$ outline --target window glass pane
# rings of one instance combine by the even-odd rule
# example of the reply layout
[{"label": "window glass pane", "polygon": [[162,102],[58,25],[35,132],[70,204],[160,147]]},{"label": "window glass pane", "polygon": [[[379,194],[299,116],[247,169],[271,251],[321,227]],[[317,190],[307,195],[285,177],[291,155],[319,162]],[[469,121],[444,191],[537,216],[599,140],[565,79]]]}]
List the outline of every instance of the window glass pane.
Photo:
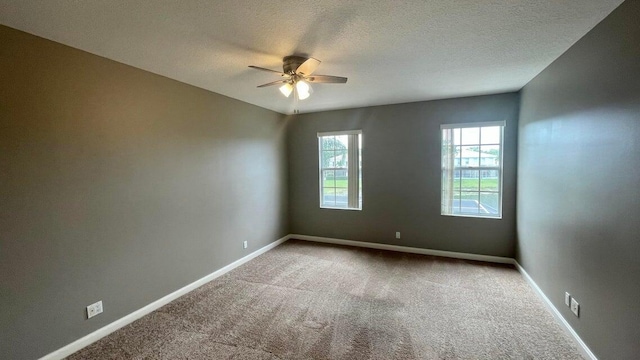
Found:
[{"label": "window glass pane", "polygon": [[321,163],[322,168],[331,168],[335,167],[334,160],[334,151],[330,150],[332,151],[322,151],[322,165]]},{"label": "window glass pane", "polygon": [[348,160],[347,158],[348,156],[346,147],[342,149],[337,149],[334,151],[333,158],[333,166],[337,168],[347,168],[348,164]]},{"label": "window glass pane", "polygon": [[449,193],[445,190],[443,188],[441,195],[441,202],[442,210],[444,211],[447,207],[451,205],[452,196],[451,199],[448,195]]},{"label": "window glass pane", "polygon": [[461,150],[460,146],[454,146],[452,147],[448,147],[447,151],[451,151],[452,152],[443,153],[443,167],[448,167],[452,166],[455,167],[459,167],[460,165],[460,154]]},{"label": "window glass pane", "polygon": [[348,179],[345,177],[337,177],[335,181],[335,186],[336,188],[340,188],[347,189],[348,187]]},{"label": "window glass pane", "polygon": [[481,178],[480,185],[480,191],[499,191],[500,187],[499,186],[499,170],[481,170],[480,173]]},{"label": "window glass pane", "polygon": [[461,184],[461,191],[479,191],[480,187],[479,170],[462,170],[461,173],[462,177],[458,180]]},{"label": "window glass pane", "polygon": [[500,165],[500,145],[485,145],[480,147],[480,151],[482,159],[481,164],[482,166],[493,167]]},{"label": "window glass pane", "polygon": [[335,191],[335,206],[338,207],[348,207],[348,192],[346,188],[336,188]]},{"label": "window glass pane", "polygon": [[481,143],[484,144],[500,144],[501,127],[499,126],[494,126],[490,127],[482,127],[481,130]]},{"label": "window glass pane", "polygon": [[451,145],[452,146],[446,145],[448,146],[443,146],[441,151],[442,157],[442,167],[451,167],[455,165],[455,158],[458,150],[457,150],[455,146]]},{"label": "window glass pane", "polygon": [[331,196],[332,199],[335,194],[335,188],[333,187],[323,187],[323,194],[327,196]]},{"label": "window glass pane", "polygon": [[459,198],[460,214],[470,214],[475,215],[480,214],[479,197],[479,192],[462,192]]},{"label": "window glass pane", "polygon": [[447,145],[453,144],[451,143],[454,141],[450,138],[452,135],[452,129],[441,129],[441,143],[443,147]]},{"label": "window glass pane", "polygon": [[345,169],[343,170],[336,170],[335,173],[335,181],[336,187],[347,187],[348,172],[349,171]]},{"label": "window glass pane", "polygon": [[480,144],[480,128],[475,127],[477,128],[462,128],[461,131],[461,136],[462,140],[461,145],[476,145]]},{"label": "window glass pane", "polygon": [[460,191],[452,192],[443,191],[442,195],[442,199],[441,206],[443,211],[450,211],[449,214],[460,214]]},{"label": "window glass pane", "polygon": [[335,189],[333,188],[323,188],[322,195],[322,206],[331,206],[331,207],[335,206]]},{"label": "window glass pane", "polygon": [[459,176],[447,176],[445,173],[444,177],[446,182],[449,178],[449,186],[450,184],[452,190],[456,192],[460,192],[460,187],[462,183]]},{"label": "window glass pane", "polygon": [[445,128],[447,129],[442,129],[442,137],[441,141],[443,146],[447,146],[460,145],[461,143],[461,132],[459,128]]},{"label": "window glass pane", "polygon": [[480,154],[478,146],[462,146],[460,152],[460,167],[478,167],[480,163],[481,154]]},{"label": "window glass pane", "polygon": [[480,193],[480,201],[481,207],[485,213],[487,213],[498,216],[499,212],[499,193]]},{"label": "window glass pane", "polygon": [[324,172],[326,176],[325,180],[327,180],[327,183],[331,185],[325,185],[327,186],[334,187],[335,185],[334,183],[336,170],[325,170]]},{"label": "window glass pane", "polygon": [[335,179],[334,175],[335,171],[333,170],[323,170],[323,182],[322,186],[325,187],[335,187]]},{"label": "window glass pane", "polygon": [[321,138],[322,148],[324,150],[333,150],[334,148],[335,141],[335,137],[333,136],[325,136]]},{"label": "window glass pane", "polygon": [[461,183],[459,175],[459,170],[454,173],[447,172],[445,171],[442,178],[443,184],[443,190],[447,189],[448,188],[453,189],[451,190],[460,192]]}]

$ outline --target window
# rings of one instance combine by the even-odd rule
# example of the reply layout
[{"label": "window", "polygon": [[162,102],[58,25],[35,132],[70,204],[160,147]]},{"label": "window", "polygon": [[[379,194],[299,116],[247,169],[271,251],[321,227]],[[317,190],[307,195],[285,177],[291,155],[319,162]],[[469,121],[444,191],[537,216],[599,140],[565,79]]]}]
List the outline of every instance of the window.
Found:
[{"label": "window", "polygon": [[319,172],[320,208],[326,208],[361,210],[362,206],[362,190],[361,159],[362,137],[361,131],[350,131],[323,133],[318,133],[320,171]]},{"label": "window", "polygon": [[441,215],[447,215],[498,218],[502,218],[502,147],[505,122],[499,122],[441,125],[442,139],[442,182]]}]

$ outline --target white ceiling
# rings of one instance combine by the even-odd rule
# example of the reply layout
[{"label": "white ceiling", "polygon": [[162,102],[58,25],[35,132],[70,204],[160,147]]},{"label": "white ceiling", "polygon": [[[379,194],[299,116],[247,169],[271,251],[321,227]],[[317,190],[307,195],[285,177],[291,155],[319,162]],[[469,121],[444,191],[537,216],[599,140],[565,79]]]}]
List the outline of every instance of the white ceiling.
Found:
[{"label": "white ceiling", "polygon": [[349,77],[348,84],[315,84],[312,96],[297,105],[301,112],[307,112],[495,93],[518,90],[621,4],[622,0],[421,0],[404,1],[391,0],[348,1],[340,0],[281,0],[179,0],[101,0],[72,1],[0,0],[0,23],[83,50],[278,112],[292,113],[293,101],[282,96],[275,87],[257,89],[257,85],[279,79],[277,75],[249,69],[248,64],[282,70],[281,60],[285,55],[298,54],[311,56],[323,61],[316,73]]}]

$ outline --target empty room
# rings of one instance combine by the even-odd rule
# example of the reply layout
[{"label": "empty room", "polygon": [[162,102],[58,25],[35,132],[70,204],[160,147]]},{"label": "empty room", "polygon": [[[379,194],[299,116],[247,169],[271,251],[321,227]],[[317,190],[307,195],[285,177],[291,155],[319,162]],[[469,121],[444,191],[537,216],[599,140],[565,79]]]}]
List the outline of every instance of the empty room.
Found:
[{"label": "empty room", "polygon": [[106,359],[640,359],[640,20],[640,0],[624,0],[284,1],[70,1],[0,0],[0,360]]}]

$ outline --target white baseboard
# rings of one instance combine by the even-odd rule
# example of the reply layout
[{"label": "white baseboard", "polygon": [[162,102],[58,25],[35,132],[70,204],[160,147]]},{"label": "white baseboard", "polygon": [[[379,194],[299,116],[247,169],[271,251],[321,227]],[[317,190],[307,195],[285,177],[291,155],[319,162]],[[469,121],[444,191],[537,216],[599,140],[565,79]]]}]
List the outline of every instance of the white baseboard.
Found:
[{"label": "white baseboard", "polygon": [[514,263],[517,269],[518,269],[525,279],[535,291],[538,296],[542,299],[544,303],[552,313],[556,320],[567,333],[575,342],[583,356],[587,359],[597,360],[597,358],[579,336],[549,299],[530,276],[518,262],[514,258]]},{"label": "white baseboard", "polygon": [[456,252],[418,248],[394,245],[357,241],[332,238],[304,235],[296,234],[290,234],[288,238],[317,242],[351,246],[393,251],[436,256],[472,260],[496,263],[514,264],[514,259],[511,258],[476,254]]},{"label": "white baseboard", "polygon": [[99,329],[57,350],[44,356],[39,360],[57,360],[62,359],[74,353],[119,329],[150,313],[178,298],[215,279],[262,254],[276,247],[289,239],[291,235],[288,235],[259,249],[250,254],[198,280],[163,297]]},{"label": "white baseboard", "polygon": [[598,360],[595,356],[534,281],[515,259],[504,257],[445,251],[357,241],[296,234],[290,234],[222,268],[131,313],[39,359],[42,360],[60,360],[74,353],[119,329],[152,312],[178,298],[219,277],[290,239],[296,239],[317,242],[410,253],[497,263],[513,264],[520,272],[551,312],[557,321],[576,343],[583,356],[592,360]]}]

